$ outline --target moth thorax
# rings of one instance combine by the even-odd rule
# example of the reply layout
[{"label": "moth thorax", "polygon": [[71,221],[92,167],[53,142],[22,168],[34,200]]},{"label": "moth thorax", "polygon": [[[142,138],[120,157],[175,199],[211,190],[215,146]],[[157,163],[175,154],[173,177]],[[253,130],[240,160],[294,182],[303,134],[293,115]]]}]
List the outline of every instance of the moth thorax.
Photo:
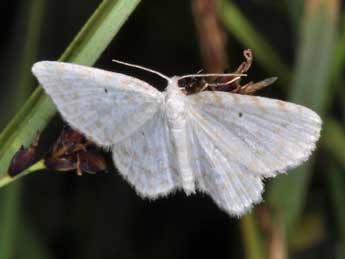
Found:
[{"label": "moth thorax", "polygon": [[186,113],[186,98],[185,94],[181,91],[177,84],[178,83],[172,82],[167,88],[165,94],[166,113],[168,120],[169,126],[174,129],[180,129],[185,127]]}]

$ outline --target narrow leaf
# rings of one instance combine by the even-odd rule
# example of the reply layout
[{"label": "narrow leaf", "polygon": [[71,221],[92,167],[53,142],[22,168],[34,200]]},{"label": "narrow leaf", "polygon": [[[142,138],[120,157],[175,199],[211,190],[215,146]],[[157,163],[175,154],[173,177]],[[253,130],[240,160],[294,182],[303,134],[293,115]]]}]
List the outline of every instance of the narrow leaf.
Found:
[{"label": "narrow leaf", "polygon": [[[300,37],[300,42],[297,59],[296,69],[291,89],[290,98],[293,102],[302,104],[313,109],[322,115],[325,111],[326,107],[326,102],[325,95],[329,86],[328,82],[330,75],[330,65],[332,52],[335,42],[337,8],[336,1],[315,1],[311,0],[306,2],[306,12],[304,17],[303,26]],[[305,203],[307,188],[314,163],[314,159],[310,159],[307,163],[286,175],[277,178],[272,183],[269,195],[269,200],[281,217],[285,227],[288,237],[301,214]]]},{"label": "narrow leaf", "polygon": [[[141,0],[104,0],[69,46],[59,60],[88,65],[92,65],[95,62],[112,40],[128,17],[139,3]],[[46,96],[41,88],[37,88],[22,108],[5,129],[0,136],[0,176],[5,177],[9,163],[14,153],[18,150],[21,145],[26,145],[30,144],[38,130],[43,130],[56,111],[54,106],[48,96]]]},{"label": "narrow leaf", "polygon": [[341,127],[341,125],[334,120],[332,119],[327,119],[324,124],[324,128],[322,140],[321,140],[323,145],[342,167],[345,168],[345,127]]},{"label": "narrow leaf", "polygon": [[262,259],[267,258],[262,240],[263,240],[262,236],[260,235],[258,226],[256,223],[255,218],[253,213],[246,215],[241,218],[240,224],[245,253],[246,259]]}]

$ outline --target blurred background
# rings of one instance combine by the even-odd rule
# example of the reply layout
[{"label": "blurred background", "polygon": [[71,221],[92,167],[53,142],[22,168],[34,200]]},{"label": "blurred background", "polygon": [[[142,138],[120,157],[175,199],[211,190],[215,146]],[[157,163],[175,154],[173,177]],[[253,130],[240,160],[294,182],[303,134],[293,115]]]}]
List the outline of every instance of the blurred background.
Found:
[{"label": "blurred background", "polygon": [[[142,200],[115,170],[110,161],[108,173],[78,176],[74,171],[66,173],[43,170],[15,181],[0,189],[0,259],[21,258],[49,259],[94,258],[270,258],[345,258],[345,89],[344,84],[345,46],[345,17],[342,0],[194,0],[156,1],[44,0],[4,0],[1,7],[3,30],[0,42],[1,89],[0,102],[0,126],[3,130],[0,136],[0,186],[8,179],[7,170],[10,159],[21,144],[30,144],[38,128],[43,131],[38,154],[46,153],[65,125],[58,114],[54,116],[54,108],[41,91],[30,71],[33,63],[40,60],[58,60],[64,52],[63,60],[90,65],[135,76],[147,81],[162,90],[165,82],[153,75],[110,62],[114,58],[150,67],[170,76],[193,73],[202,68],[214,72],[229,68],[232,72],[244,60],[242,51],[249,48],[253,51],[254,61],[247,80],[259,81],[272,76],[279,76],[278,82],[256,94],[303,104],[318,112],[324,120],[322,135],[316,151],[307,163],[283,176],[266,180],[265,202],[259,205],[249,214],[241,218],[231,218],[217,207],[209,197],[199,194],[187,198],[182,192],[154,201]],[[84,29],[77,41],[71,43],[82,27]],[[129,18],[120,18],[123,13],[131,14]],[[114,28],[121,28],[121,19],[124,24],[119,32]],[[92,41],[96,34],[98,42]]]}]

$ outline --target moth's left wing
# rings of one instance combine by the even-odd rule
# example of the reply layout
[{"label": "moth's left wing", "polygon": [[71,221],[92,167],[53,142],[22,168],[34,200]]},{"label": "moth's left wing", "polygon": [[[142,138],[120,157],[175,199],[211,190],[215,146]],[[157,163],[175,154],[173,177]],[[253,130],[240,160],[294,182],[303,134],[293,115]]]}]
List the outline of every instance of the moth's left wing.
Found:
[{"label": "moth's left wing", "polygon": [[262,200],[261,195],[263,188],[262,177],[248,173],[248,169],[243,164],[238,162],[236,157],[230,157],[223,151],[219,147],[219,143],[213,138],[208,130],[199,124],[190,121],[188,125],[188,129],[190,149],[190,153],[189,158],[192,164],[197,185],[199,190],[210,195],[219,207],[225,210],[228,214],[238,216],[243,214],[252,207],[253,204]]},{"label": "moth's left wing", "polygon": [[120,173],[134,188],[140,196],[153,199],[166,195],[170,192],[177,188],[180,184],[175,157],[176,155],[169,129],[164,107],[161,107],[144,125],[128,137],[117,143],[112,146],[113,158],[115,164],[118,168]]},{"label": "moth's left wing", "polygon": [[191,116],[191,120],[201,127],[207,128],[208,134],[212,137],[219,147],[228,157],[237,161],[243,164],[252,172],[258,175],[266,177],[274,176],[279,173],[284,172],[288,169],[298,166],[307,159],[315,148],[316,141],[319,139],[322,121],[316,113],[305,107],[295,104],[278,100],[262,97],[234,94],[226,92],[212,92],[208,91],[188,96],[193,108]]},{"label": "moth's left wing", "polygon": [[219,206],[223,208],[231,214],[242,214],[250,207],[252,203],[260,201],[262,188],[261,178],[271,177],[299,165],[308,158],[315,148],[315,144],[319,137],[321,126],[321,119],[316,113],[302,106],[269,98],[241,95],[224,92],[202,92],[197,94],[188,96],[190,102],[189,127],[188,131],[190,135],[194,166],[200,189],[210,194]]},{"label": "moth's left wing", "polygon": [[152,117],[161,105],[162,95],[159,91],[143,81],[123,74],[110,72],[99,69],[68,63],[47,61],[44,61],[33,64],[32,71],[51,98],[66,121],[96,143],[105,146],[110,146],[128,136],[142,126],[146,121]]}]

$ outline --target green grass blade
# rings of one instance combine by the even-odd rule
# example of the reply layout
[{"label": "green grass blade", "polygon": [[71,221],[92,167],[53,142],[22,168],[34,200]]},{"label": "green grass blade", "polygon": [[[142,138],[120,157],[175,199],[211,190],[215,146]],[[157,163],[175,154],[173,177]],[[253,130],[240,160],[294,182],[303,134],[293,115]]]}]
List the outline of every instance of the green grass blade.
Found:
[{"label": "green grass blade", "polygon": [[[291,89],[290,98],[293,101],[307,106],[324,115],[326,107],[326,102],[325,95],[329,86],[328,82],[331,72],[330,70],[332,51],[335,44],[336,22],[336,13],[335,6],[329,2],[320,0],[319,4],[307,5],[303,29],[300,36],[300,43],[297,60],[296,69]],[[296,224],[296,221],[299,217],[305,204],[306,191],[314,162],[311,158],[306,164],[289,173],[288,175],[279,177],[272,182],[271,188],[269,194],[269,200],[282,218],[286,230],[289,235]]]},{"label": "green grass blade", "polygon": [[345,201],[345,197],[344,172],[338,168],[333,165],[330,170],[328,170],[325,176],[328,183],[329,189],[330,194],[333,202],[332,206],[335,213],[334,215],[335,219],[335,227],[337,228],[338,236],[339,243],[336,244],[337,254],[337,258],[344,258],[345,256]]},{"label": "green grass blade", "polygon": [[[332,74],[332,84],[337,93],[340,97],[343,102],[342,102],[344,110],[344,116],[345,114],[345,93],[343,80],[344,74],[343,72],[345,67],[345,13],[343,13],[342,18],[342,20],[340,24],[340,28],[336,45],[334,49],[333,55],[332,70],[331,68]],[[331,96],[326,96],[328,97],[328,101],[331,102]]]},{"label": "green grass blade", "polygon": [[[17,109],[22,105],[29,94],[33,83],[33,79],[30,70],[31,66],[35,59],[37,54],[42,22],[43,18],[45,0],[33,0],[29,3],[23,0],[19,8],[25,22],[22,39],[20,49],[19,58],[13,62],[18,62],[14,80],[13,78],[11,84],[13,100],[11,103],[13,108]],[[0,258],[5,259],[9,259],[16,256],[15,242],[22,242],[21,236],[15,235],[18,231],[18,224],[23,218],[20,208],[21,208],[21,193],[22,186],[21,182],[17,182],[17,183],[4,189],[0,192],[1,196],[0,211],[0,224],[1,228],[0,237]],[[27,257],[37,258],[37,259],[41,258],[39,253],[27,253]],[[36,246],[38,247],[41,245],[37,243]],[[16,30],[16,32],[22,30]],[[11,107],[8,107],[11,111]]]},{"label": "green grass blade", "polygon": [[0,224],[1,228],[0,239],[0,258],[4,259],[8,259],[13,258],[15,251],[15,236],[18,216],[17,214],[19,210],[21,189],[21,184],[22,183],[18,182],[8,188],[5,188],[1,193],[1,215]]},{"label": "green grass blade", "polygon": [[291,21],[292,27],[293,28],[295,33],[298,33],[298,30],[303,13],[304,5],[305,0],[285,0],[284,2],[285,5]]},{"label": "green grass blade", "polygon": [[309,213],[303,214],[303,216],[299,219],[298,224],[295,229],[294,236],[289,243],[290,250],[297,253],[304,250],[308,247],[310,247],[318,243],[322,242],[325,235],[325,225],[322,218],[321,214],[313,212],[314,213]]},{"label": "green grass blade", "polygon": [[44,246],[43,238],[39,234],[34,231],[34,227],[32,227],[29,222],[25,220],[21,220],[18,224],[18,230],[16,233],[17,236],[20,236],[20,249],[16,249],[16,258],[22,258],[45,259],[51,259],[56,258],[51,255],[51,251],[49,250],[48,246]]},{"label": "green grass blade", "polygon": [[[59,60],[88,65],[92,65],[98,58],[112,40],[128,17],[139,3],[141,0],[104,0],[87,22],[80,32],[75,38]],[[36,134],[37,130],[43,130],[49,121],[55,113],[55,108],[50,99],[46,96],[41,88],[37,88],[18,113],[5,129],[0,136],[0,176],[4,177],[6,173],[9,163],[12,157],[22,144],[26,146],[30,144]]]},{"label": "green grass blade", "polygon": [[33,79],[30,70],[33,61],[36,59],[37,55],[39,42],[42,26],[42,22],[45,4],[45,0],[35,0],[28,3],[24,1],[23,7],[27,13],[27,9],[29,9],[29,12],[26,24],[28,25],[24,36],[26,36],[21,39],[23,40],[21,49],[22,49],[20,56],[21,61],[18,66],[16,70],[16,78],[18,78],[16,84],[13,88],[16,89],[15,93],[16,103],[18,108],[23,104],[29,95],[33,83]]},{"label": "green grass blade", "polygon": [[321,140],[323,145],[327,151],[331,154],[342,167],[345,168],[345,128],[343,127],[333,119],[327,119],[324,125],[323,136]]},{"label": "green grass blade", "polygon": [[279,56],[274,49],[265,39],[254,27],[250,22],[231,1],[227,0],[220,0],[219,3],[218,14],[226,29],[234,35],[244,46],[244,48],[252,48],[255,57],[264,68],[274,75],[279,75],[280,81],[287,85],[290,80],[290,75],[288,67],[284,64]]},{"label": "green grass blade", "polygon": [[263,240],[258,227],[253,213],[252,213],[242,217],[240,223],[241,230],[245,253],[245,258],[248,259],[262,259],[267,258],[263,243]]}]

